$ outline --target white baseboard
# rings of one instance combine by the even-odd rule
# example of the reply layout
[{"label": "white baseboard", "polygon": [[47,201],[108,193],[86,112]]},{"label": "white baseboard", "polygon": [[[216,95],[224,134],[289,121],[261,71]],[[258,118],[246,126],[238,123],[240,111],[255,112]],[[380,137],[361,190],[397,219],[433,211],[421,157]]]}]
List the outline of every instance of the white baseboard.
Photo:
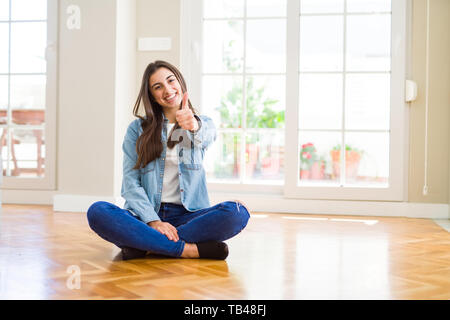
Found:
[{"label": "white baseboard", "polygon": [[[211,205],[230,200],[239,200],[245,203],[251,212],[313,214],[336,215],[365,216],[405,217],[414,218],[445,219],[450,219],[448,204],[412,203],[406,202],[387,202],[365,201],[310,200],[290,199],[283,198],[279,196],[262,195],[251,195],[210,193]],[[90,205],[97,201],[107,201],[123,207],[124,199],[120,197],[110,197],[75,195],[66,195],[60,194],[54,196],[53,206],[55,211],[86,212]]]},{"label": "white baseboard", "polygon": [[1,193],[1,200],[3,204],[28,204],[49,205],[53,205],[53,198],[55,191],[49,190],[29,190],[7,189],[3,189]]},{"label": "white baseboard", "polygon": [[248,195],[238,194],[234,195],[226,193],[210,193],[211,204],[215,204],[224,201],[237,199],[245,203],[250,210],[254,212],[271,212],[307,214],[341,215],[402,217],[440,219],[450,219],[449,204],[412,203],[408,202],[347,201],[335,200],[315,200],[287,199],[279,196],[263,195]]},{"label": "white baseboard", "polygon": [[54,196],[53,203],[53,211],[72,212],[86,212],[93,203],[99,201],[104,201],[112,203],[122,207],[124,202],[122,198],[118,198],[105,196],[98,196],[76,195],[63,194],[59,194]]}]

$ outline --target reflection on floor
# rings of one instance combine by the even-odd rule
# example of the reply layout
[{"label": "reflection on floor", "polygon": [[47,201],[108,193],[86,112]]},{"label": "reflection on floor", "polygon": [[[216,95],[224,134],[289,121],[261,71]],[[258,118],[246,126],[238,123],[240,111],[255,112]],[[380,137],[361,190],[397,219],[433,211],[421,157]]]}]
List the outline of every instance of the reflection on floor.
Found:
[{"label": "reflection on floor", "polygon": [[254,213],[247,227],[241,234],[227,242],[231,253],[226,261],[175,259],[158,256],[149,256],[140,260],[121,261],[119,249],[103,240],[90,230],[84,214],[55,212],[48,206],[3,205],[0,228],[0,299],[450,299],[450,234],[431,220],[424,219],[370,217],[305,215]]}]

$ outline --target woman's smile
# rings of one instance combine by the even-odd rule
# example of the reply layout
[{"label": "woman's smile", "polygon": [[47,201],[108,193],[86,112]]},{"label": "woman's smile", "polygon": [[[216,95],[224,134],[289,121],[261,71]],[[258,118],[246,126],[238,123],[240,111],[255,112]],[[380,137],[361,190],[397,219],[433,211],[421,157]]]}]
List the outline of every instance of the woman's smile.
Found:
[{"label": "woman's smile", "polygon": [[174,104],[172,103],[177,102],[177,98],[178,94],[177,93],[173,93],[173,94],[166,96],[165,99],[169,104]]}]

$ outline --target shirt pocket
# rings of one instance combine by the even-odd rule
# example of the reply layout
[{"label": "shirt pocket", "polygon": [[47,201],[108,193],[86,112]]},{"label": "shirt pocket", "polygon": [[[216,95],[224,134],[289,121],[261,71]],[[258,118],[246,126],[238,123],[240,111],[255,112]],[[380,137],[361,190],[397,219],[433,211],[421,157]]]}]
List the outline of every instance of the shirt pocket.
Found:
[{"label": "shirt pocket", "polygon": [[200,148],[195,147],[193,148],[181,149],[179,153],[180,161],[179,159],[181,167],[187,170],[199,170],[202,168],[203,156],[204,151]]},{"label": "shirt pocket", "polygon": [[200,170],[202,166],[201,164],[184,163],[181,163],[180,165],[182,169],[189,170]]}]

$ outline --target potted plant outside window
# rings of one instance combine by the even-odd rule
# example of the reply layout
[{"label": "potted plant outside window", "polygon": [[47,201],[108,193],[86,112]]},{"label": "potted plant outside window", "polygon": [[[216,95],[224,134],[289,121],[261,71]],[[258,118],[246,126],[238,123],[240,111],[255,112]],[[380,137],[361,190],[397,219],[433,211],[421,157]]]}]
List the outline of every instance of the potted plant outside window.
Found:
[{"label": "potted plant outside window", "polygon": [[[346,173],[346,178],[349,180],[354,180],[357,178],[360,161],[364,153],[364,151],[353,147],[347,144],[346,143],[345,150],[345,157],[346,163],[345,167]],[[333,179],[338,179],[340,176],[340,169],[341,145],[339,144],[334,146],[330,153],[332,161],[333,175]]]},{"label": "potted plant outside window", "polygon": [[310,143],[303,144],[300,153],[300,180],[319,180],[324,179],[325,169],[325,161],[323,157],[319,157],[317,150],[313,143],[309,142]]}]

